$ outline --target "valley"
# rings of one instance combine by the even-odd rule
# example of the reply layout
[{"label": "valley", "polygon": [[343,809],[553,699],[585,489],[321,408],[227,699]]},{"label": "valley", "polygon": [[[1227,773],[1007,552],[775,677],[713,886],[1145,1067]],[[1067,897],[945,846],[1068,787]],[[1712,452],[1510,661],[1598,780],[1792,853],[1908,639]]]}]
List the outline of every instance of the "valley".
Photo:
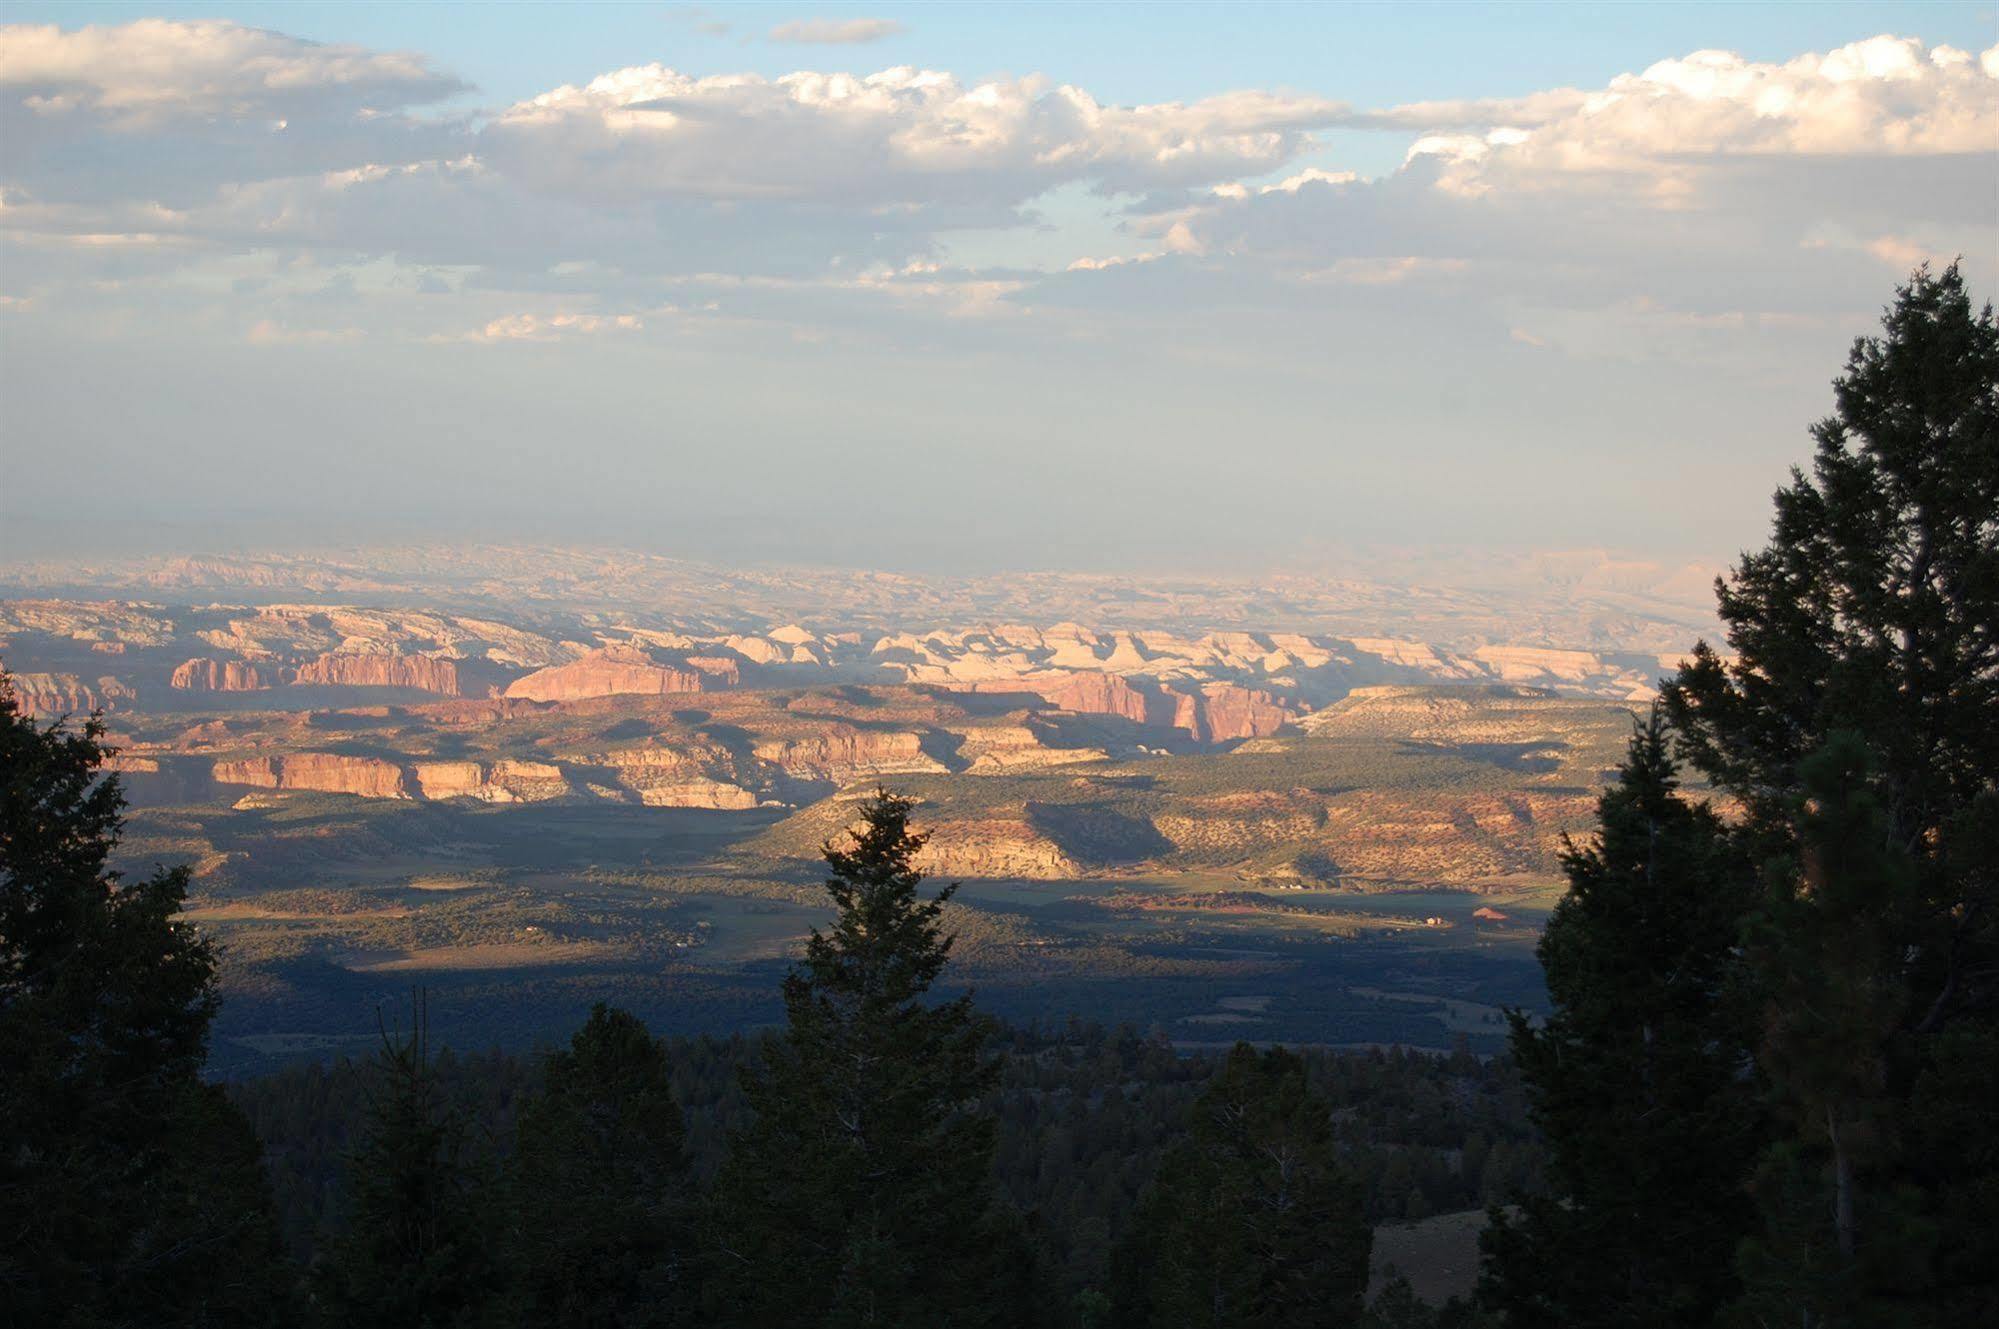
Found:
[{"label": "valley", "polygon": [[[177,565],[145,581],[100,570],[88,593],[0,599],[3,658],[28,709],[44,717],[102,709],[133,813],[119,856],[128,872],[186,862],[193,873],[190,918],[219,942],[225,998],[213,1062],[234,1073],[347,1046],[372,1031],[375,1008],[424,983],[442,1034],[458,1046],[526,1046],[558,1036],[594,998],[617,1000],[666,1033],[724,1033],[777,1018],[776,982],[808,929],[825,918],[818,849],[847,826],[855,801],[885,783],[917,800],[925,869],[957,883],[955,973],[994,1012],[1016,1021],[1131,1023],[1191,1048],[1235,1040],[1499,1048],[1505,1007],[1542,1000],[1531,948],[1557,889],[1560,838],[1588,833],[1594,801],[1668,655],[1634,648],[1671,618],[1587,649],[1488,640],[1463,620],[1428,642],[1405,634],[1407,614],[1356,635],[1228,627],[1217,589],[1097,587],[1094,620],[930,622],[919,608],[996,609],[993,589],[910,582],[903,615],[842,573],[814,581],[822,612],[770,620],[799,588],[731,582],[732,607],[710,597],[633,605],[669,571],[656,566],[474,584],[429,572],[335,579],[278,562]],[[1076,610],[1080,579],[1052,580],[1054,604]],[[1326,604],[1298,595],[1298,620],[1325,626]]]}]

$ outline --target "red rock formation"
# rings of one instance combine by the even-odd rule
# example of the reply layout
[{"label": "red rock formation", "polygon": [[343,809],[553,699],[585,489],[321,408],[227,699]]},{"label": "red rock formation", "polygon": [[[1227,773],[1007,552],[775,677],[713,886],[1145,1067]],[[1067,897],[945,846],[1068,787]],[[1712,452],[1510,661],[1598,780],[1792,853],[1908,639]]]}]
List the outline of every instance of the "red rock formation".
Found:
[{"label": "red rock formation", "polygon": [[474,761],[443,761],[415,763],[416,788],[421,797],[432,800],[463,797],[494,803],[536,802],[566,796],[572,791],[560,768],[550,763],[503,759],[486,766]]},{"label": "red rock formation", "polygon": [[199,657],[188,660],[175,669],[171,677],[171,686],[177,689],[203,691],[232,692],[264,689],[276,685],[275,672],[241,660],[221,661]]},{"label": "red rock formation", "polygon": [[1145,693],[1121,675],[1098,671],[1079,671],[1056,683],[1044,683],[1034,687],[1054,706],[1077,713],[1119,716],[1140,724],[1172,723],[1173,703],[1157,695]]},{"label": "red rock formation", "polygon": [[1227,683],[1209,683],[1198,692],[1171,692],[1144,678],[1134,680],[1111,672],[1077,671],[1059,680],[1029,680],[1007,689],[997,684],[982,684],[978,690],[1033,690],[1061,709],[1079,713],[1119,716],[1140,724],[1181,729],[1200,742],[1221,742],[1274,735],[1295,718],[1290,709],[1272,694]]},{"label": "red rock formation", "polygon": [[386,760],[326,753],[297,753],[280,756],[215,762],[212,777],[217,783],[279,789],[344,793],[371,798],[410,798],[402,767]]},{"label": "red rock formation", "polygon": [[1176,714],[1175,724],[1202,742],[1222,742],[1240,739],[1268,737],[1276,734],[1295,718],[1292,712],[1272,694],[1227,683],[1207,684],[1198,696],[1187,694],[1180,698],[1180,714]]},{"label": "red rock formation", "polygon": [[357,653],[329,653],[301,666],[292,682],[299,685],[310,685],[408,688],[454,698],[464,695],[458,664],[454,660],[424,655]]},{"label": "red rock formation", "polygon": [[778,766],[794,778],[824,780],[844,784],[865,776],[942,772],[947,768],[921,749],[921,738],[917,733],[861,730],[829,733],[816,737],[758,742],[753,751],[756,758]]},{"label": "red rock formation", "polygon": [[646,652],[629,646],[613,646],[594,651],[569,664],[541,670],[514,681],[505,691],[505,697],[544,701],[566,701],[620,694],[657,695],[703,691],[705,675],[697,670],[680,669],[656,663]]},{"label": "red rock formation", "polygon": [[135,695],[131,689],[114,677],[100,677],[93,686],[74,674],[25,673],[12,676],[11,682],[17,702],[24,713],[37,716],[82,715],[97,710],[115,711],[121,701],[131,701]]},{"label": "red rock formation", "polygon": [[688,665],[713,681],[713,685],[731,688],[738,686],[741,680],[740,666],[737,660],[731,657],[711,656],[690,656],[685,660]]}]

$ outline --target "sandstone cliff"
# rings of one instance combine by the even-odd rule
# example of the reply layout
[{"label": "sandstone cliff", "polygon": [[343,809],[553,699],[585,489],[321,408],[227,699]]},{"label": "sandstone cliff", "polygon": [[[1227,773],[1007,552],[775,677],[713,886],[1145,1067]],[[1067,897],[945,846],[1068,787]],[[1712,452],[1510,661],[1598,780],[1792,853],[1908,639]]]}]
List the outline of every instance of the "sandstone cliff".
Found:
[{"label": "sandstone cliff", "polygon": [[171,686],[177,689],[216,692],[235,692],[259,690],[275,686],[278,681],[276,667],[258,665],[246,660],[234,659],[226,660],[198,657],[186,661],[175,669],[171,677]]},{"label": "sandstone cliff", "polygon": [[844,730],[806,738],[764,741],[754,747],[755,758],[776,766],[795,779],[826,781],[844,785],[859,779],[892,775],[943,772],[948,768],[922,750],[921,738],[917,733],[868,730]]},{"label": "sandstone cliff", "polygon": [[618,788],[648,806],[739,810],[757,807],[759,800],[755,792],[738,783],[727,750],[699,740],[684,749],[653,744],[583,757],[588,764],[613,771]]},{"label": "sandstone cliff", "polygon": [[298,685],[410,688],[452,698],[464,695],[459,665],[453,660],[424,655],[361,653],[326,653],[300,666],[292,681]]},{"label": "sandstone cliff", "polygon": [[291,753],[284,756],[218,761],[213,766],[213,779],[218,783],[277,789],[345,793],[371,798],[407,798],[411,796],[402,767],[386,760],[327,753]]},{"label": "sandstone cliff", "polygon": [[414,764],[415,789],[423,799],[470,798],[492,803],[518,803],[543,801],[566,796],[572,791],[560,768],[552,764],[517,760],[500,760],[488,764],[472,761],[427,761]]},{"label": "sandstone cliff", "polygon": [[1024,817],[999,817],[956,819],[919,824],[918,829],[930,833],[930,839],[916,857],[915,864],[924,871],[943,878],[1010,878],[1028,880],[1067,880],[1082,875],[1078,866],[1062,849]]},{"label": "sandstone cliff", "polygon": [[537,671],[513,682],[505,691],[505,697],[545,701],[567,701],[621,694],[656,695],[701,692],[710,676],[699,669],[683,669],[657,663],[648,653],[635,647],[615,646],[592,651],[572,663]]},{"label": "sandstone cliff", "polygon": [[12,684],[18,704],[26,714],[39,716],[84,715],[97,710],[113,711],[135,699],[135,692],[114,676],[99,677],[92,685],[73,673],[23,673],[12,676]]}]

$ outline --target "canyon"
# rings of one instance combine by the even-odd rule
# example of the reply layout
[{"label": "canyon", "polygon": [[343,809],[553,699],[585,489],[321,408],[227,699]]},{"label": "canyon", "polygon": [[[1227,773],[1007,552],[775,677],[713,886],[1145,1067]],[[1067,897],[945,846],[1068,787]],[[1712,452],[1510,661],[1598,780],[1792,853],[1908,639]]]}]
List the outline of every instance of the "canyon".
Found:
[{"label": "canyon", "polygon": [[[390,805],[507,809],[620,808],[759,815],[776,821],[738,849],[748,863],[809,860],[856,793],[888,782],[922,800],[932,869],[977,879],[1079,880],[1107,874],[1224,872],[1281,891],[1428,881],[1468,890],[1553,872],[1560,835],[1581,828],[1630,718],[1676,661],[1653,626],[1598,622],[1588,645],[1491,637],[1457,620],[1448,636],[1312,631],[1246,622],[1215,588],[1024,576],[1048,604],[1038,617],[1013,586],[948,586],[880,575],[715,573],[737,601],[665,564],[575,566],[527,591],[513,567],[486,565],[448,585],[439,581],[439,565],[335,571],[322,564],[209,560],[154,568],[135,595],[92,594],[0,596],[0,651],[23,709],[42,717],[105,711],[128,794],[139,807],[221,806],[252,813],[273,801],[337,796]],[[1287,584],[1241,594],[1294,596],[1303,622],[1326,621],[1338,596],[1392,605],[1388,591]],[[952,622],[932,609],[1016,610]],[[186,586],[228,585],[235,599],[197,598]],[[645,602],[641,591],[670,582],[677,599]],[[816,593],[820,612],[790,612]]]}]

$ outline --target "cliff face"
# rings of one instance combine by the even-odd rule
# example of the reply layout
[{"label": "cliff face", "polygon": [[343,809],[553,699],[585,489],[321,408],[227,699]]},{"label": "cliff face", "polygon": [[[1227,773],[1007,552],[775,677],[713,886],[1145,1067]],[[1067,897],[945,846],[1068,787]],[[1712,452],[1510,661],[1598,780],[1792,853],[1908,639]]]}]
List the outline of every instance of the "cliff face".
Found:
[{"label": "cliff face", "polygon": [[1294,711],[1269,692],[1249,689],[1230,683],[1208,683],[1196,692],[1176,692],[1142,676],[1136,679],[1098,670],[1083,670],[1062,677],[1035,679],[1011,686],[999,683],[979,685],[979,691],[1008,691],[1024,689],[1039,694],[1051,705],[1074,713],[1115,716],[1149,727],[1178,728],[1202,743],[1272,736],[1296,718]]},{"label": "cliff face", "polygon": [[758,806],[757,794],[737,783],[728,752],[718,747],[698,744],[685,750],[656,745],[622,749],[588,758],[592,764],[613,771],[618,787],[648,806],[742,810]]},{"label": "cliff face", "polygon": [[411,795],[401,766],[382,759],[325,753],[295,753],[282,756],[215,762],[212,778],[218,783],[287,790],[305,790],[351,794],[371,798],[407,798]]},{"label": "cliff face", "polygon": [[534,802],[563,797],[572,791],[560,768],[549,763],[509,760],[500,760],[487,764],[471,761],[437,761],[416,763],[413,768],[417,793],[424,799],[470,798],[491,803],[513,803]]},{"label": "cliff face", "polygon": [[1296,718],[1294,713],[1270,693],[1247,689],[1234,684],[1220,683],[1206,685],[1199,694],[1183,694],[1179,697],[1174,724],[1202,742],[1220,742],[1273,736]]},{"label": "cliff face", "polygon": [[972,728],[963,735],[956,755],[965,763],[964,773],[975,775],[1005,773],[1102,759],[1106,754],[1095,748],[1054,748],[1045,744],[1039,731],[1026,724]]},{"label": "cliff face", "polygon": [[75,674],[43,673],[24,673],[12,676],[12,683],[18,704],[26,714],[39,716],[84,715],[95,710],[117,710],[121,702],[128,703],[136,697],[133,690],[113,676],[100,677],[91,685]]},{"label": "cliff face", "polygon": [[174,670],[170,681],[173,688],[186,690],[220,692],[233,692],[259,690],[275,686],[278,681],[275,668],[260,666],[244,660],[220,660],[199,657],[188,660]]},{"label": "cliff face", "polygon": [[1008,878],[1031,880],[1066,880],[1081,876],[1077,864],[1026,818],[997,817],[945,820],[918,828],[930,832],[931,837],[914,861],[924,871],[941,877]]},{"label": "cliff face", "polygon": [[1173,714],[1171,701],[1142,692],[1122,675],[1098,671],[1081,671],[1060,681],[1042,685],[1035,689],[1051,704],[1062,709],[1085,714],[1119,716],[1141,725],[1170,723]]},{"label": "cliff face", "polygon": [[643,651],[632,647],[615,646],[593,651],[572,663],[537,671],[513,682],[505,691],[505,697],[545,701],[567,701],[621,694],[656,695],[700,692],[710,675],[698,669],[682,669],[660,664]]},{"label": "cliff face", "polygon": [[754,755],[760,760],[778,766],[791,778],[826,781],[844,785],[860,778],[898,774],[943,773],[947,768],[922,750],[920,736],[914,732],[843,731],[815,737],[761,742],[754,747]]},{"label": "cliff face", "polygon": [[464,695],[458,664],[453,660],[423,655],[360,653],[328,653],[300,666],[293,680],[297,685],[313,685],[410,688],[453,698]]}]

